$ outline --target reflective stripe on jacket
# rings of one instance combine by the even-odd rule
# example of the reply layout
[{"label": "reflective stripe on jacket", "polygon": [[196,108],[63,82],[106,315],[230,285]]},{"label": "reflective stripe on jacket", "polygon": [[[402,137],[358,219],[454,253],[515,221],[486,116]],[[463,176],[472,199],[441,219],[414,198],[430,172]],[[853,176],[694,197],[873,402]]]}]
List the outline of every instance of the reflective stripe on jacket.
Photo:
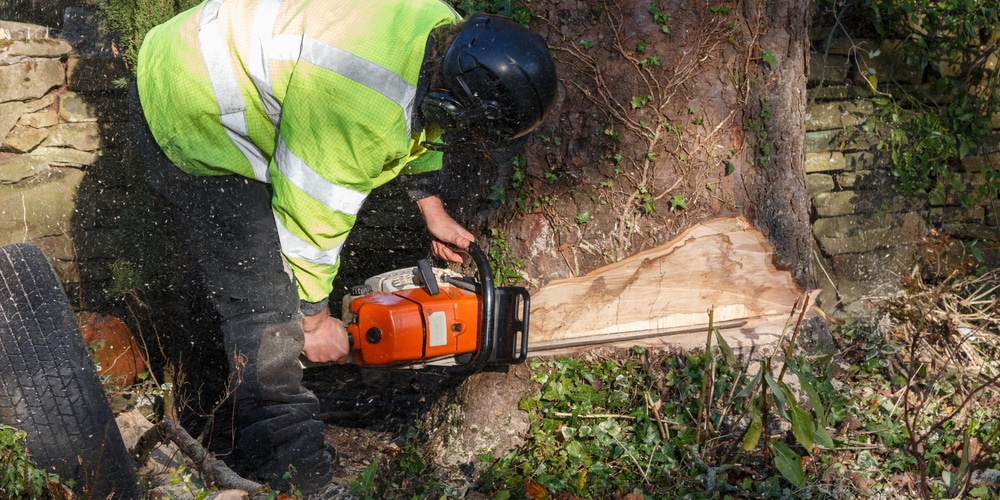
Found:
[{"label": "reflective stripe on jacket", "polygon": [[137,70],[139,93],[150,129],[164,152],[179,168],[193,175],[241,175],[272,184],[274,194],[272,204],[283,253],[295,273],[300,299],[316,303],[328,297],[340,262],[340,250],[368,193],[402,173],[431,171],[441,168],[441,153],[428,151],[419,144],[438,135],[412,131],[418,80],[429,34],[435,27],[459,21],[457,12],[440,0],[209,0],[150,30],[140,49]]}]

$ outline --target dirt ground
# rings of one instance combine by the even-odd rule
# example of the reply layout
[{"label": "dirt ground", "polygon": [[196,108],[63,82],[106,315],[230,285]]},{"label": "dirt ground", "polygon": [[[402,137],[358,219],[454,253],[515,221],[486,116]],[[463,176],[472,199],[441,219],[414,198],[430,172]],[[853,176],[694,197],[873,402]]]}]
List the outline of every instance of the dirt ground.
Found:
[{"label": "dirt ground", "polygon": [[316,394],[321,404],[321,419],[327,423],[326,442],[337,450],[335,480],[339,484],[348,485],[375,459],[383,463],[398,456],[401,443],[410,427],[419,425],[422,417],[442,393],[458,384],[461,380],[409,370],[365,369],[354,366],[329,366],[306,370],[305,385]]}]

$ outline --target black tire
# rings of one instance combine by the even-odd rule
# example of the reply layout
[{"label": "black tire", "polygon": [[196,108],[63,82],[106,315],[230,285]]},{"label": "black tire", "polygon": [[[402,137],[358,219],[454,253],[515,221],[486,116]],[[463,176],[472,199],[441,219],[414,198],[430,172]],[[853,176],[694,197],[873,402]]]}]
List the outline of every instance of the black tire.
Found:
[{"label": "black tire", "polygon": [[125,447],[105,394],[65,293],[48,260],[38,247],[30,244],[16,244],[0,247],[0,422],[27,432],[27,447],[37,466],[59,475],[62,480],[75,480],[74,488],[79,498],[104,499],[139,499],[141,495],[135,463]]}]

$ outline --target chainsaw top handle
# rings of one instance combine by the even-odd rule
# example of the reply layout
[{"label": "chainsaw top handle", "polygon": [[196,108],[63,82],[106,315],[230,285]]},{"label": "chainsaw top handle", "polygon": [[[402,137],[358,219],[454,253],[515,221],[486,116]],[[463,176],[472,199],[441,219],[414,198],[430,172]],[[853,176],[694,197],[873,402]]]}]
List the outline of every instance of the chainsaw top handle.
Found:
[{"label": "chainsaw top handle", "polygon": [[447,372],[454,375],[467,375],[477,372],[486,366],[490,361],[495,348],[494,343],[495,314],[496,290],[493,280],[493,276],[489,262],[485,254],[476,242],[471,242],[467,249],[475,264],[480,285],[479,290],[481,298],[480,323],[481,321],[479,350],[474,353],[468,362],[446,368]]}]

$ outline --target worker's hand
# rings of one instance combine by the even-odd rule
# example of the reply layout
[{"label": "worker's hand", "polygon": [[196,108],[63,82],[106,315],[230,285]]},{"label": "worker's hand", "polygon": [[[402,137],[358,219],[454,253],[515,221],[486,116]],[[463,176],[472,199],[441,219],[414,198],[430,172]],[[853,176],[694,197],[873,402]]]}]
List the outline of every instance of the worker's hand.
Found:
[{"label": "worker's hand", "polygon": [[302,353],[312,362],[321,363],[335,362],[341,365],[347,361],[350,350],[350,345],[345,325],[338,319],[331,316],[325,311],[312,316],[305,316],[302,321],[305,337],[305,341]]},{"label": "worker's hand", "polygon": [[431,196],[416,201],[423,216],[428,229],[433,238],[432,249],[434,255],[446,261],[460,263],[464,261],[463,255],[448,247],[447,243],[460,248],[467,248],[469,244],[475,241],[474,236],[467,230],[453,219],[445,210],[441,199],[437,196]]}]

